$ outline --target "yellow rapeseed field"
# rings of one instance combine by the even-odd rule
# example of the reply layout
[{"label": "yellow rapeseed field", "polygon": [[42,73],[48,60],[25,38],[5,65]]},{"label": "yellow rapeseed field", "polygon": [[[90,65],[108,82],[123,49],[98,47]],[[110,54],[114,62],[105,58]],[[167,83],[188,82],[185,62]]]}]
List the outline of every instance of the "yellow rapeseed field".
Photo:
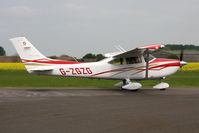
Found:
[{"label": "yellow rapeseed field", "polygon": [[25,70],[24,64],[22,63],[0,63],[0,70]]},{"label": "yellow rapeseed field", "polygon": [[[23,63],[0,63],[0,70],[25,70],[25,68]],[[181,70],[188,71],[192,71],[199,70],[199,62],[192,62],[190,63],[189,63],[181,68],[183,69]]]},{"label": "yellow rapeseed field", "polygon": [[191,62],[186,65],[182,67],[182,70],[186,71],[190,71],[199,70],[199,62]]}]

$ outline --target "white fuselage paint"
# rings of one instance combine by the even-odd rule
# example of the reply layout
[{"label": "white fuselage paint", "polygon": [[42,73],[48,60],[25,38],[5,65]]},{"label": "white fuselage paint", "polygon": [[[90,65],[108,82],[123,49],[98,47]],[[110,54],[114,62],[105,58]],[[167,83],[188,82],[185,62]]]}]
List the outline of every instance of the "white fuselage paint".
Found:
[{"label": "white fuselage paint", "polygon": [[[147,78],[145,77],[146,71],[146,64],[144,60],[144,58],[142,58],[142,63],[132,64],[115,65],[113,64],[108,63],[107,60],[111,60],[111,58],[107,58],[107,59],[97,62],[90,63],[70,64],[66,64],[60,65],[52,64],[49,66],[53,66],[54,69],[52,71],[36,72],[32,72],[36,74],[53,75],[69,77],[81,77],[94,78],[113,79],[124,79],[128,78],[130,79],[141,80]],[[173,61],[161,62],[151,63],[149,67],[148,75],[148,79],[158,79],[160,78],[169,76],[173,74],[179,69],[179,65],[173,66],[166,65],[174,62],[178,63],[180,61],[174,60]],[[149,69],[155,65],[155,66],[164,65],[164,67],[158,67],[153,69]],[[32,73],[31,71],[28,72]]]}]

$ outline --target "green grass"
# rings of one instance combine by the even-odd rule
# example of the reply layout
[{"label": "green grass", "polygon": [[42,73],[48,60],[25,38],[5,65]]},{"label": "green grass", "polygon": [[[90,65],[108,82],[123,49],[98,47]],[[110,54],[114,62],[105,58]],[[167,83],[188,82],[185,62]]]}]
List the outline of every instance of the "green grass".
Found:
[{"label": "green grass", "polygon": [[[76,78],[61,77],[55,76],[45,76],[33,75],[29,74],[25,71],[0,71],[0,87],[99,87],[103,87],[107,88],[109,87],[113,87],[114,84],[120,82],[119,80],[108,80],[100,79],[102,80],[96,79]],[[162,81],[169,83],[171,88],[172,87],[199,87],[199,71],[186,71],[182,72],[178,72],[164,80]],[[142,82],[143,87],[151,87],[158,83],[160,81],[152,80],[147,80],[145,81],[140,81],[141,84]]]}]

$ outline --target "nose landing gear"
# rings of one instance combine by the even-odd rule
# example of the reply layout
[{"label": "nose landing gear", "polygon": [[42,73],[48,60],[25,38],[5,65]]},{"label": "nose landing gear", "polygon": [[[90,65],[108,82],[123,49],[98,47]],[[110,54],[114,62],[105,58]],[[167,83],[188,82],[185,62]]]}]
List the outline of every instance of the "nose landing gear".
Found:
[{"label": "nose landing gear", "polygon": [[163,83],[161,78],[160,81],[160,83],[152,87],[155,89],[166,90],[168,87],[169,89],[169,84],[164,82]]}]

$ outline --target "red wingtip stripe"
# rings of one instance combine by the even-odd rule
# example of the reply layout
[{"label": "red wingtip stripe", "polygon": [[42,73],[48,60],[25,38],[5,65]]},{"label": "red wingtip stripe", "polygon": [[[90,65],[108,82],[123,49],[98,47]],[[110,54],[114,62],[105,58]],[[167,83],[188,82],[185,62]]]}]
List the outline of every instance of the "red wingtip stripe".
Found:
[{"label": "red wingtip stripe", "polygon": [[151,44],[153,45],[148,45],[139,47],[137,48],[144,49],[153,49],[154,50],[164,47],[164,45],[160,44]]}]

